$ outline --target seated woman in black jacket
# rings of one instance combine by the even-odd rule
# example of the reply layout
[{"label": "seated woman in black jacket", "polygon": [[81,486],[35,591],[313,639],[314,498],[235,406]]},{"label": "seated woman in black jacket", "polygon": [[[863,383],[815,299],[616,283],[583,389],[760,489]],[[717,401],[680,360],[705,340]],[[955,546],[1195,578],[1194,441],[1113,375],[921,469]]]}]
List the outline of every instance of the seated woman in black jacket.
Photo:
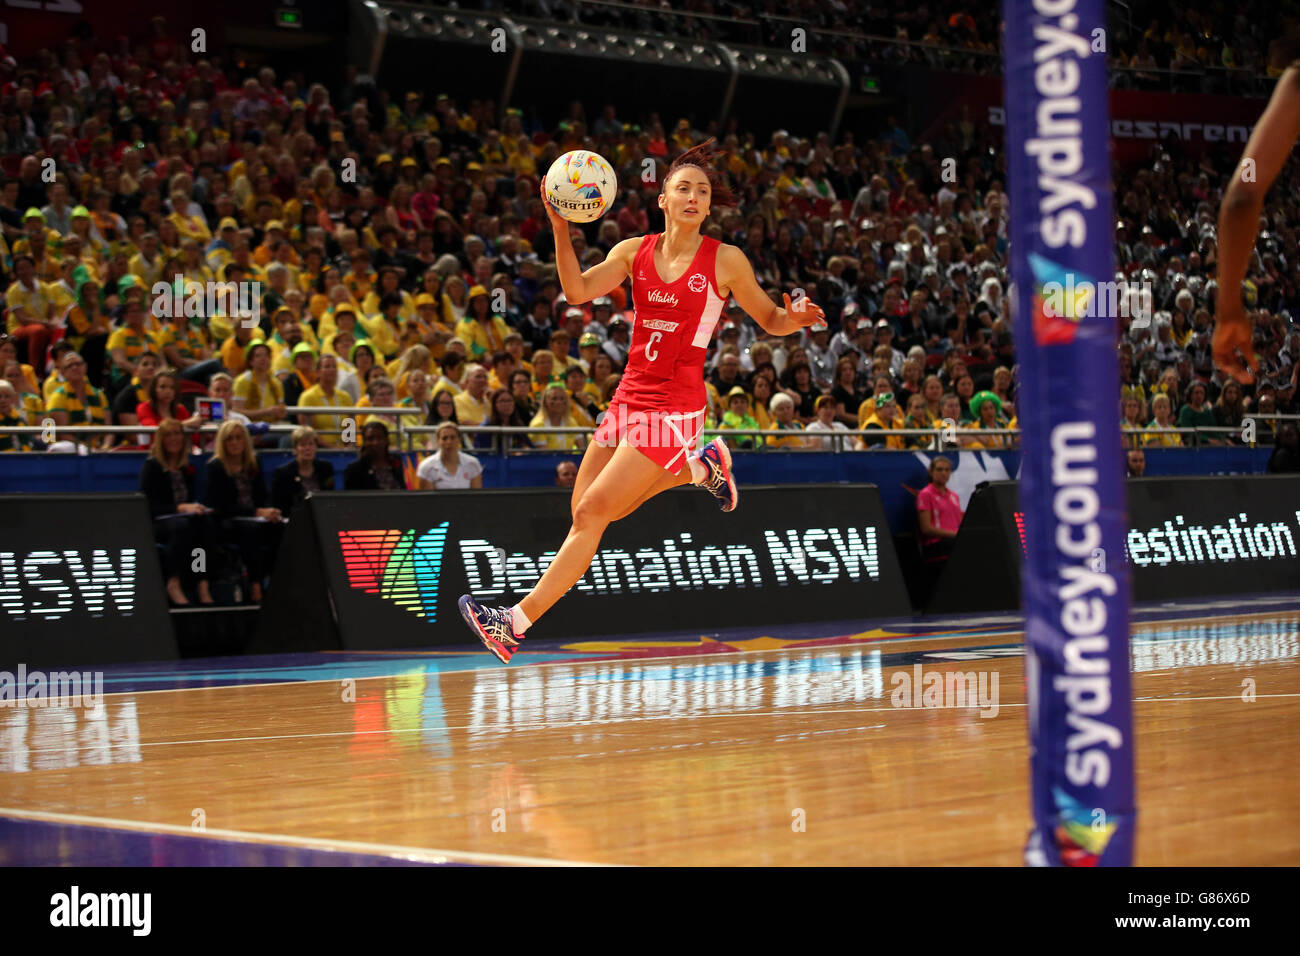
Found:
[{"label": "seated woman in black jacket", "polygon": [[284,515],[291,515],[294,507],[310,493],[323,490],[335,490],[335,472],[333,464],[329,461],[317,459],[317,434],[311,426],[300,426],[291,433],[291,441],[295,459],[275,469],[272,476],[271,504]]},{"label": "seated woman in black jacket", "polygon": [[[213,604],[205,561],[213,554],[214,530],[210,510],[195,500],[195,471],[188,458],[191,443],[179,421],[167,417],[160,422],[154,436],[150,453],[142,469],[139,483],[140,491],[147,497],[156,540],[163,548],[163,562],[168,597],[176,605],[190,604],[182,586],[182,577],[192,573],[196,576],[199,601],[203,604]],[[206,559],[200,566],[205,570],[191,573],[194,548],[199,548]]]},{"label": "seated woman in black jacket", "polygon": [[269,505],[269,496],[261,466],[253,450],[248,430],[240,421],[228,420],[218,429],[215,455],[207,464],[206,503],[212,508],[227,542],[237,549],[248,571],[250,581],[249,596],[253,602],[260,602],[263,595],[262,585],[271,566],[283,526],[281,511]]},{"label": "seated woman in black jacket", "polygon": [[389,453],[387,425],[378,421],[369,421],[362,427],[362,443],[358,459],[348,464],[344,472],[344,490],[407,490],[402,461]]}]

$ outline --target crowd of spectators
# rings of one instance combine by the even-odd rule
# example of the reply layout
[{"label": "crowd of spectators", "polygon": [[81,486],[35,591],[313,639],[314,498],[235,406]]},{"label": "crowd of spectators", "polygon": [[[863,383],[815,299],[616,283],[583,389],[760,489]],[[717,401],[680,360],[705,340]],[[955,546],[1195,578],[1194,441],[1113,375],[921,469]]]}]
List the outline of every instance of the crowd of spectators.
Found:
[{"label": "crowd of spectators", "polygon": [[[590,303],[566,303],[555,273],[552,236],[537,192],[538,176],[565,150],[591,147],[612,161],[623,185],[611,213],[572,236],[583,266],[597,264],[617,240],[659,229],[656,181],[641,178],[647,158],[661,176],[672,156],[711,135],[719,137],[738,206],[713,209],[704,233],[742,248],[772,300],[802,290],[825,308],[829,325],[782,338],[767,335],[729,301],[707,361],[711,422],[738,449],[1002,449],[1015,443],[1017,381],[1007,297],[1007,202],[1000,131],[962,120],[919,147],[893,122],[877,137],[746,133],[645,116],[633,124],[608,105],[591,122],[577,103],[554,129],[529,129],[515,108],[498,124],[494,103],[411,91],[393,99],[347,82],[340,91],[264,69],[242,78],[209,59],[192,59],[156,19],[148,42],[103,52],[72,41],[21,66],[0,52],[0,110],[4,117],[0,228],[6,331],[0,338],[0,427],[54,422],[57,448],[74,447],[78,424],[164,425],[157,431],[82,438],[87,446],[152,448],[147,474],[160,517],[204,508],[253,569],[264,568],[275,543],[269,531],[307,489],[333,487],[335,476],[316,467],[314,448],[348,445],[358,452],[341,481],[346,488],[479,487],[483,468],[472,454],[581,449],[617,386],[634,319],[627,284]],[[1248,414],[1295,412],[1300,358],[1296,163],[1289,163],[1269,201],[1246,293],[1264,373],[1257,388],[1225,383],[1208,357],[1215,302],[1215,217],[1222,187],[1237,158],[1228,151],[1190,157],[1168,142],[1141,168],[1116,171],[1116,260],[1122,276],[1149,284],[1155,316],[1148,328],[1121,321],[1119,413],[1132,443],[1173,444],[1190,438],[1158,429],[1207,425],[1237,429]],[[210,456],[204,503],[169,464],[178,449]],[[273,493],[256,449],[279,443],[296,451]],[[489,434],[461,430],[481,424],[579,429]],[[4,450],[43,448],[39,435],[0,434]],[[958,159],[955,183],[940,175],[945,157]],[[195,431],[221,408],[221,432]],[[1257,441],[1271,443],[1273,423],[1261,419]]]}]

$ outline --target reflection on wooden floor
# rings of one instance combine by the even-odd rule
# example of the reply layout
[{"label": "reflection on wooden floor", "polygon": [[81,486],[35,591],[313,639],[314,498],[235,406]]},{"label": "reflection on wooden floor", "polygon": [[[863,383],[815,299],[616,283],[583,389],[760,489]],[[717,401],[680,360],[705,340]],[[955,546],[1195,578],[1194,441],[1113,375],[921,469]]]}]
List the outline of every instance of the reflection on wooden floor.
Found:
[{"label": "reflection on wooden floor", "polygon": [[[915,641],[776,649],[708,656],[500,668],[485,657],[481,669],[368,678],[109,695],[98,714],[68,709],[0,709],[0,813],[192,834],[197,820],[210,836],[312,847],[341,841],[364,852],[495,862],[569,861],[629,864],[1018,864],[1029,824],[1023,672],[1017,637],[949,636]],[[1139,774],[1139,864],[1230,865],[1300,863],[1300,776],[1293,767],[1300,745],[1300,616],[1285,612],[1137,626],[1134,631],[1136,749]],[[929,671],[976,671],[997,679],[998,709],[892,707],[893,674],[913,674],[917,664]],[[1254,681],[1254,701],[1242,700],[1246,680]]]}]

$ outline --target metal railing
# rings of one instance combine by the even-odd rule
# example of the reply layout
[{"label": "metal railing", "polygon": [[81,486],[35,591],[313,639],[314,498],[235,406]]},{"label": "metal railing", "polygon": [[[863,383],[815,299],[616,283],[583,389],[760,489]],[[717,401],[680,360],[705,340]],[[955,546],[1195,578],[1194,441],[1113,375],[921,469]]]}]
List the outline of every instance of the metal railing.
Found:
[{"label": "metal railing", "polygon": [[[764,50],[790,52],[790,31],[797,28],[823,41],[816,52],[844,59],[928,65],[937,69],[990,74],[1002,73],[1002,51],[973,45],[951,45],[813,24],[804,17],[777,12],[761,12],[741,17],[608,0],[574,0],[549,16],[551,23],[569,25],[597,32],[603,28],[633,30],[680,40],[717,41],[750,46]],[[1275,82],[1263,69],[1197,63],[1186,68],[1109,66],[1110,85],[1138,89],[1268,96]],[[464,9],[500,10],[502,5],[492,0],[472,0]],[[514,17],[522,21],[544,16],[541,8]],[[449,8],[441,2],[430,6],[460,13],[464,10]],[[996,47],[997,39],[986,41]],[[1126,48],[1121,55],[1134,52]]]},{"label": "metal railing", "polygon": [[[929,428],[807,430],[737,429],[712,426],[704,428],[704,436],[753,437],[783,441],[780,451],[885,452],[913,452],[919,450],[958,450],[975,445],[986,446],[985,438],[1005,439],[1004,443],[983,450],[1017,449],[1021,429],[1004,428],[990,429],[945,424]],[[1190,448],[1208,445],[1270,446],[1276,433],[1276,424],[1286,421],[1300,422],[1300,415],[1258,414],[1247,416],[1259,423],[1274,423],[1272,428],[1256,427],[1256,442],[1241,441],[1243,428],[1223,426],[1168,427],[1142,426],[1122,429],[1121,439],[1126,446],[1133,443],[1145,448],[1149,436],[1179,435],[1192,439],[1182,443]],[[288,406],[286,415],[348,417],[381,416],[396,419],[391,424],[398,451],[433,451],[414,447],[413,437],[437,433],[438,425],[408,424],[402,420],[415,416],[410,406],[365,407]],[[47,435],[52,430],[58,435],[152,435],[158,427],[138,425],[56,425],[51,420],[37,426],[5,426],[0,435]],[[463,435],[513,436],[576,435],[588,438],[596,431],[595,426],[501,426],[457,424]],[[505,441],[472,451],[503,455],[555,450],[511,448]],[[256,433],[289,436],[298,426],[295,422],[276,422]],[[215,435],[220,424],[206,423],[197,429],[186,429],[186,434]],[[337,436],[350,429],[317,429],[318,435]],[[903,438],[904,449],[886,447],[889,438]],[[742,453],[771,450],[765,443],[753,449],[737,448]],[[880,445],[857,447],[858,438],[869,439]],[[361,423],[350,430],[359,444]],[[790,439],[803,439],[804,447],[784,443]],[[111,453],[113,449],[91,448],[90,452]],[[909,438],[925,440],[907,446]]]}]

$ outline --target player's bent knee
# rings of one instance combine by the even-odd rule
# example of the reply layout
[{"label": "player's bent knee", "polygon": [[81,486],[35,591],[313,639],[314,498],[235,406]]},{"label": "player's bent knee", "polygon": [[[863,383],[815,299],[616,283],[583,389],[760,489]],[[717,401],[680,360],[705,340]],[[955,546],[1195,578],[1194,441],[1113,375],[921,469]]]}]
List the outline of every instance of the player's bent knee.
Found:
[{"label": "player's bent knee", "polygon": [[599,495],[587,493],[572,507],[572,521],[574,529],[581,531],[593,528],[601,528],[613,521],[617,516],[608,500]]}]

